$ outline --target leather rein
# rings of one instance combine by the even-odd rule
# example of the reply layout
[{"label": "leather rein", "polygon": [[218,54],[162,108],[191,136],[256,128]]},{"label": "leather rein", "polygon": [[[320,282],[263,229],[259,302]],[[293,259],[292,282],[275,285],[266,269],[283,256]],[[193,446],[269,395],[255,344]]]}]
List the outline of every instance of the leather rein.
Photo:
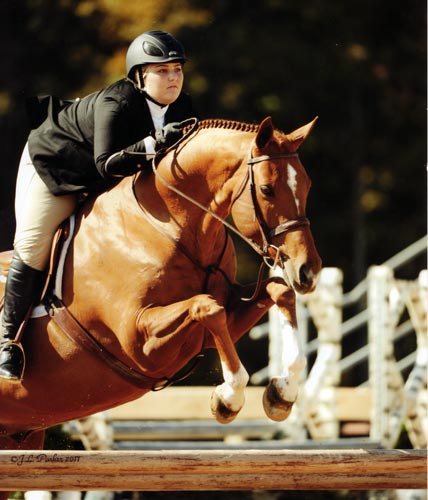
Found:
[{"label": "leather rein", "polygon": [[[152,161],[152,169],[155,175],[166,187],[219,221],[226,228],[235,234],[253,249],[262,259],[255,290],[250,298],[240,297],[244,301],[251,301],[255,299],[259,292],[263,275],[263,270],[265,265],[273,269],[279,264],[285,275],[284,263],[289,259],[288,255],[283,254],[280,249],[271,242],[272,238],[299,228],[310,225],[309,219],[304,216],[282,222],[272,229],[268,228],[264,220],[257,198],[254,177],[254,165],[267,161],[275,161],[287,158],[299,158],[298,152],[286,153],[253,157],[251,150],[247,162],[248,168],[237,196],[233,200],[232,205],[239,199],[249,182],[253,209],[262,241],[262,245],[245,236],[235,227],[210,209],[171,184],[159,173],[157,166],[160,160],[170,151],[174,149],[194,132],[198,125],[197,119],[188,119],[185,124],[192,123],[190,130],[175,144],[169,148],[158,153]],[[219,266],[221,262],[226,245],[216,263],[210,266],[203,268],[187,249],[159,227],[139,203],[134,191],[134,195],[147,220],[160,232],[174,242],[180,250],[184,254],[200,269],[205,269],[210,273],[217,271],[221,272],[228,284],[233,286],[229,279]]]}]

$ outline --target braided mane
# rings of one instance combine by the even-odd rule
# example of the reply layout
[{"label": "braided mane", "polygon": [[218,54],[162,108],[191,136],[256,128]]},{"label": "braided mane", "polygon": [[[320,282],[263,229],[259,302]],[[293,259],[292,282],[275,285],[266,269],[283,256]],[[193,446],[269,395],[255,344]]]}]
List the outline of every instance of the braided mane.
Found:
[{"label": "braided mane", "polygon": [[[218,128],[232,130],[247,132],[257,132],[259,125],[257,124],[253,124],[236,121],[223,119],[206,119],[198,122],[198,129]],[[184,131],[187,132],[188,128],[189,127],[185,127]]]}]

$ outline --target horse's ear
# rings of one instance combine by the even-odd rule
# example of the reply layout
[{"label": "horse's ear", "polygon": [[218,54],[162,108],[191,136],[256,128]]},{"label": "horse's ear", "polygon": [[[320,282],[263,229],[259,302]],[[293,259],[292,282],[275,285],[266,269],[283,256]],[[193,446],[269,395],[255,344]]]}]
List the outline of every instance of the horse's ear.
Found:
[{"label": "horse's ear", "polygon": [[288,149],[293,152],[295,152],[305,140],[311,131],[313,127],[318,119],[318,115],[313,121],[286,135],[286,140],[288,144]]},{"label": "horse's ear", "polygon": [[256,146],[260,149],[262,149],[267,146],[267,145],[272,138],[273,137],[274,129],[271,117],[268,117],[263,120],[259,126],[255,140]]}]

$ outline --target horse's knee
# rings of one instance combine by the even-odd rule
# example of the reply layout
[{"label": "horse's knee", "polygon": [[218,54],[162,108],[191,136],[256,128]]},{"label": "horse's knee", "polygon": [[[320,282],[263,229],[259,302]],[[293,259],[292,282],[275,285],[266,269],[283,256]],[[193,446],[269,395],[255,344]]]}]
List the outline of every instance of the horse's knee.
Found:
[{"label": "horse's knee", "polygon": [[278,278],[273,277],[269,281],[266,286],[266,290],[269,295],[275,304],[279,307],[287,308],[287,309],[295,307],[295,292],[289,287],[285,283],[282,278]]},{"label": "horse's knee", "polygon": [[208,295],[199,295],[193,298],[193,302],[190,308],[190,315],[193,320],[198,321],[204,324],[219,320],[225,322],[226,320],[226,315],[224,307],[219,304],[212,296]]}]

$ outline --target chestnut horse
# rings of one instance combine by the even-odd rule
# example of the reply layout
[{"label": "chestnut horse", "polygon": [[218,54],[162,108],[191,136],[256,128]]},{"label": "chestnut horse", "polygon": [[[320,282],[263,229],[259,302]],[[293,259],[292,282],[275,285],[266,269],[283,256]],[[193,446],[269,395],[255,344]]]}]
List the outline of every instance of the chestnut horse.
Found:
[{"label": "chestnut horse", "polygon": [[[76,230],[65,260],[61,300],[54,298],[48,305],[49,315],[30,319],[23,336],[26,364],[23,384],[0,380],[0,449],[34,449],[42,446],[44,430],[50,426],[112,408],[170,384],[177,373],[206,348],[216,347],[219,354],[224,382],[214,390],[211,405],[213,414],[222,424],[231,421],[242,408],[248,375],[233,346],[275,303],[287,319],[290,328],[296,334],[295,292],[306,293],[314,289],[321,264],[305,213],[310,180],[299,159],[297,149],[309,133],[315,121],[287,135],[274,129],[270,118],[266,118],[259,126],[223,120],[206,120],[187,128],[183,139],[154,162],[153,172],[142,172],[124,179],[96,198],[86,200],[76,216]],[[225,226],[236,232],[272,267],[282,266],[284,277],[260,281],[252,298],[243,301],[252,291],[235,283],[236,263],[234,246]],[[297,394],[297,376],[305,360],[300,351],[289,345],[290,353],[285,370],[270,382],[265,395],[265,408],[268,416],[276,420],[286,419]],[[225,220],[230,213],[235,227]]]}]

